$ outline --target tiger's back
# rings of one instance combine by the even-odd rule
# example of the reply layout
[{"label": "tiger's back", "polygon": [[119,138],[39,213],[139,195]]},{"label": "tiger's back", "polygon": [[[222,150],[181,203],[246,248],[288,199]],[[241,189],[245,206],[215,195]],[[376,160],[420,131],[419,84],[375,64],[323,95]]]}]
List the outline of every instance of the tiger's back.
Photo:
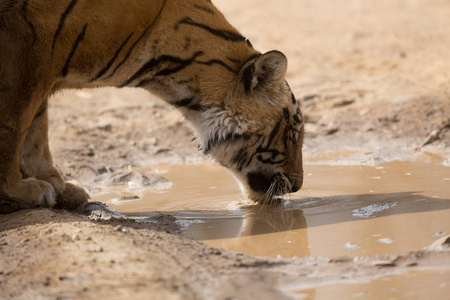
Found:
[{"label": "tiger's back", "polygon": [[[24,0],[22,1],[4,1],[10,4],[9,8],[1,8],[6,19],[10,19],[5,29],[20,27],[20,33],[13,32],[14,39],[21,35],[23,40],[21,49],[15,53],[22,56],[27,52],[33,52],[34,58],[38,60],[36,68],[42,68],[39,72],[40,76],[46,75],[49,85],[55,90],[65,87],[93,85],[120,86],[125,84],[124,79],[132,77],[137,67],[150,57],[156,58],[162,55],[188,60],[196,53],[202,52],[200,56],[211,65],[222,64],[234,69],[251,53],[258,53],[245,45],[232,45],[232,42],[244,42],[245,40],[208,1],[176,1],[158,0],[110,1],[106,0],[90,1],[79,0],[63,1],[40,1]],[[225,47],[218,48],[217,44],[223,41],[231,42],[227,46],[231,61],[220,61]],[[16,70],[23,74],[30,70]],[[215,28],[205,25],[213,22]],[[194,35],[192,31],[203,27],[203,30],[196,30]]]},{"label": "tiger's back", "polygon": [[283,54],[274,51],[261,55],[223,16],[208,0],[172,0],[96,1],[78,0],[56,1],[32,0],[2,0],[0,4],[0,95],[0,139],[5,141],[0,148],[0,191],[11,199],[32,205],[54,205],[57,198],[74,206],[87,198],[78,188],[65,184],[53,166],[47,140],[47,99],[53,93],[61,89],[105,86],[140,87],[160,96],[164,100],[179,108],[192,125],[204,152],[232,170],[249,196],[258,201],[298,189],[302,179],[301,152],[303,122],[299,105],[284,79],[287,63]]}]

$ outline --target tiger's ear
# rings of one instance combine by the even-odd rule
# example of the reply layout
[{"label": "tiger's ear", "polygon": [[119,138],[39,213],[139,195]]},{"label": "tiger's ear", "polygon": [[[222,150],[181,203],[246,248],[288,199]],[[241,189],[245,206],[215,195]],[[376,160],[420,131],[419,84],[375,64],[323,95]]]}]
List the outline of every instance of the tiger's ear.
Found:
[{"label": "tiger's ear", "polygon": [[278,51],[270,51],[257,58],[254,63],[243,70],[242,79],[245,91],[248,94],[254,91],[272,91],[279,83],[283,81],[287,70],[287,59],[285,55]]}]

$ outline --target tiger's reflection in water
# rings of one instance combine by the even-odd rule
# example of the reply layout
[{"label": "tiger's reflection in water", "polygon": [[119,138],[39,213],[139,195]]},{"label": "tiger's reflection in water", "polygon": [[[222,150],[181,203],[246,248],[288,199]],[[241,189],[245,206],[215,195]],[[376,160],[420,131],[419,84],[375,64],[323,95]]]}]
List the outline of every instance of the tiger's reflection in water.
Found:
[{"label": "tiger's reflection in water", "polygon": [[206,223],[193,224],[188,228],[186,234],[201,240],[211,245],[235,251],[239,251],[251,255],[277,256],[280,255],[284,257],[296,256],[303,257],[310,255],[307,228],[307,222],[302,210],[297,208],[287,208],[281,203],[275,203],[270,205],[255,205],[244,207],[239,213],[212,217],[204,221]]}]

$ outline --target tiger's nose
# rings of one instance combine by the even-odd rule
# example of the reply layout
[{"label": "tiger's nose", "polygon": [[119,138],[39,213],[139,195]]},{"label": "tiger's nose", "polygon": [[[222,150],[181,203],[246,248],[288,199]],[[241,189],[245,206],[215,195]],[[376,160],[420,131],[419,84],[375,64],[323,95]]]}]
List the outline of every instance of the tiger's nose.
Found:
[{"label": "tiger's nose", "polygon": [[297,180],[296,179],[293,185],[292,184],[291,191],[289,192],[294,193],[300,190],[302,186],[302,183],[304,182]]}]

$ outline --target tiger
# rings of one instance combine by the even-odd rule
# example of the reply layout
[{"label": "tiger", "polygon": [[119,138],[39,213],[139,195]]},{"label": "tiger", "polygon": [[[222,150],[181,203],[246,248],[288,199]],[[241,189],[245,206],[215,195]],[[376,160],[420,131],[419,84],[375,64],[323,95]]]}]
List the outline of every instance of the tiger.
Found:
[{"label": "tiger", "polygon": [[303,182],[302,148],[304,135],[304,123],[300,105],[286,81],[287,59],[283,53],[275,50],[262,53],[254,49],[250,41],[232,26],[210,0],[56,0],[0,0],[0,199],[18,208],[51,207],[73,208],[90,198],[83,188],[65,181],[53,163],[48,141],[48,98],[60,90],[105,87],[132,87],[145,89],[178,109],[191,126],[203,153],[231,171],[234,175],[244,195],[256,203],[265,203],[299,190]]}]

